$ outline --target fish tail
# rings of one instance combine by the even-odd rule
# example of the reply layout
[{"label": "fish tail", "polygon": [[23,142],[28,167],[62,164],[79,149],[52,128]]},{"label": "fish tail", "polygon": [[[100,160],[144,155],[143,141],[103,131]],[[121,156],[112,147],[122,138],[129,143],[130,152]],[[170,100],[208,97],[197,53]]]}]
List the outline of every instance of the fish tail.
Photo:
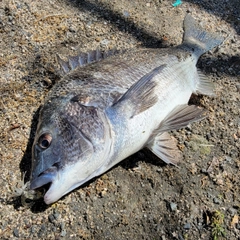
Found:
[{"label": "fish tail", "polygon": [[185,29],[184,35],[183,42],[182,46],[187,49],[194,52],[194,53],[197,58],[203,54],[204,53],[219,45],[223,42],[224,38],[215,34],[205,31],[200,25],[196,23],[195,19],[188,14],[185,18],[184,23],[184,31]]}]

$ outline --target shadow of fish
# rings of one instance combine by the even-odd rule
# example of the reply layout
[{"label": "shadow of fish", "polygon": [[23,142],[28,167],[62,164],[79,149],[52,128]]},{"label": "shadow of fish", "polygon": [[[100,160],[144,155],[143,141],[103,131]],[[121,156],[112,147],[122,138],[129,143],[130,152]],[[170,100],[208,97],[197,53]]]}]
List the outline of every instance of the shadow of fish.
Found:
[{"label": "shadow of fish", "polygon": [[180,154],[174,141],[167,132],[174,129],[178,129],[203,118],[204,110],[196,106],[187,104],[192,93],[199,94],[214,95],[213,84],[197,70],[196,64],[200,55],[220,44],[223,38],[207,32],[197,25],[191,16],[187,15],[184,21],[185,30],[183,43],[176,47],[165,49],[137,49],[118,54],[111,52],[103,53],[99,51],[94,51],[74,57],[69,57],[68,61],[59,60],[63,77],[51,90],[41,110],[33,148],[32,170],[30,184],[30,189],[46,188],[44,199],[46,204],[53,203],[67,193],[91,179],[103,173],[127,157],[145,147],[149,149],[163,161],[176,165],[180,158]]}]

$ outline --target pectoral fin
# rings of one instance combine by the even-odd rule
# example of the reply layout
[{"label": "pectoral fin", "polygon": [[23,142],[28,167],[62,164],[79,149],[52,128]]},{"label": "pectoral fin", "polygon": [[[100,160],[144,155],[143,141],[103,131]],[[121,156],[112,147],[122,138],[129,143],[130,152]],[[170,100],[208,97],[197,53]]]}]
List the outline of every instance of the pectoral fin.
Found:
[{"label": "pectoral fin", "polygon": [[155,77],[162,72],[162,70],[166,67],[166,63],[154,69],[149,73],[143,76],[140,80],[130,87],[126,93],[115,103],[110,108],[114,109],[119,112],[119,113],[124,111],[124,115],[125,114],[131,118],[153,106],[158,100],[158,98],[155,92],[155,88],[157,84]]}]

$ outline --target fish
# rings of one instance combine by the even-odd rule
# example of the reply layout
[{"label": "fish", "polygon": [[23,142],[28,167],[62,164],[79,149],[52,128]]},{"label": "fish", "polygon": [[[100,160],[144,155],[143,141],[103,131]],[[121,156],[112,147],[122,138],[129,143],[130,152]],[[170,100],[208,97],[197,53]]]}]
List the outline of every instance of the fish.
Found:
[{"label": "fish", "polygon": [[199,57],[206,52],[220,45],[224,39],[216,34],[205,31],[191,15],[187,14],[183,22],[184,31],[183,40],[180,45],[168,48],[160,48],[154,49],[144,48],[133,49],[122,52],[110,51],[102,52],[98,50],[82,53],[64,60],[58,56],[62,77],[50,90],[40,111],[38,124],[32,148],[32,163],[30,181],[30,190],[46,189],[42,200],[47,204],[52,204],[68,193],[92,179],[104,173],[129,156],[144,148],[148,148],[155,155],[168,164],[177,165],[181,159],[181,155],[175,140],[168,132],[172,130],[183,128],[192,122],[199,121],[206,116],[206,110],[195,105],[187,105],[192,94],[202,94],[214,97],[214,87],[212,82],[202,73],[196,67]]}]

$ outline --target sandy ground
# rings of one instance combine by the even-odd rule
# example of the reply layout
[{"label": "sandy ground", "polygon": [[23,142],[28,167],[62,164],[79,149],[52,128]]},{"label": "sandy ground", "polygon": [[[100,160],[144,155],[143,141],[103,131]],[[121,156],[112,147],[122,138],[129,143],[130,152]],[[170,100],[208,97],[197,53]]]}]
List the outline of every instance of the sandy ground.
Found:
[{"label": "sandy ground", "polygon": [[[171,0],[133,1],[98,0],[60,1],[1,0],[0,5],[0,167],[1,171],[0,182],[1,191],[0,202],[0,239],[163,239],[218,239],[225,238],[231,240],[240,238],[240,190],[239,186],[240,148],[240,37],[240,0],[222,0],[184,1],[179,7],[173,7]],[[124,49],[142,47],[163,47],[177,45],[181,42],[183,32],[182,23],[186,13],[190,13],[206,29],[223,35],[226,39],[221,46],[201,57],[197,66],[216,84],[217,96],[212,98],[202,96],[194,97],[191,101],[207,109],[209,114],[207,118],[186,128],[172,133],[178,140],[183,159],[179,167],[169,166],[160,161],[148,151],[144,150],[127,159],[107,173],[69,194],[51,206],[45,206],[41,200],[30,208],[22,207],[19,198],[12,199],[14,189],[20,182],[25,171],[28,179],[31,161],[31,147],[37,122],[38,110],[51,86],[60,78],[57,73],[56,52],[65,56],[97,48],[104,49]]]}]

